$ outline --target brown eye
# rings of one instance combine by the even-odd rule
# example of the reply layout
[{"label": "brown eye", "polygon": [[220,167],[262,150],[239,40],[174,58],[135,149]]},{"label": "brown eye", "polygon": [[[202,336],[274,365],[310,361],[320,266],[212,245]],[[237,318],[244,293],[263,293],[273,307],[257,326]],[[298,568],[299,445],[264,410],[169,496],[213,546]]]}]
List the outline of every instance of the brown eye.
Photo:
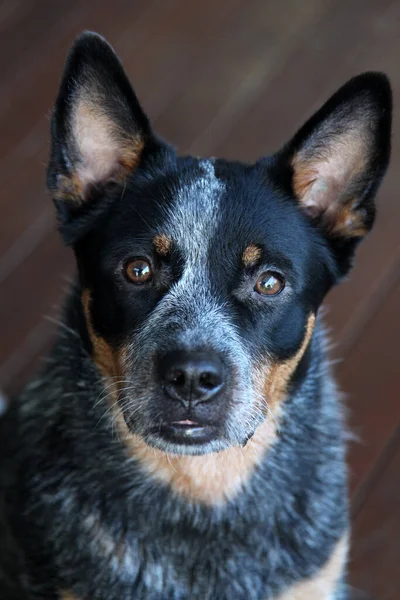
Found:
[{"label": "brown eye", "polygon": [[272,271],[266,271],[259,277],[255,285],[255,289],[259,294],[272,296],[277,294],[283,290],[284,286],[284,281],[282,277],[278,274]]},{"label": "brown eye", "polygon": [[142,284],[147,282],[151,279],[152,273],[151,266],[149,262],[145,260],[141,259],[137,259],[129,262],[125,267],[125,273],[129,280],[136,284]]}]

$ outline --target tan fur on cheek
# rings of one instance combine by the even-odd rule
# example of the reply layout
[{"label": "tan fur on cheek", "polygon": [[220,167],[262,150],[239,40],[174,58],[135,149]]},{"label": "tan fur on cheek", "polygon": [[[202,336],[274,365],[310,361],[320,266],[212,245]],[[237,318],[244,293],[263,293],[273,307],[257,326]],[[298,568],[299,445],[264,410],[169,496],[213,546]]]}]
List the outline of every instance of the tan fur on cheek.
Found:
[{"label": "tan fur on cheek", "polygon": [[311,339],[315,324],[315,314],[310,314],[307,322],[305,334],[303,341],[298,351],[293,357],[286,361],[272,365],[267,365],[264,374],[258,375],[259,382],[258,386],[262,388],[261,393],[266,400],[269,408],[276,417],[279,410],[279,408],[287,393],[289,382],[298,365],[303,357],[306,350]]},{"label": "tan fur on cheek", "polygon": [[103,375],[109,377],[117,377],[121,380],[122,372],[122,366],[125,352],[124,349],[116,349],[111,347],[104,338],[98,336],[94,330],[91,319],[90,308],[91,298],[89,289],[85,289],[82,293],[82,304],[86,321],[87,327],[93,350],[93,359],[102,374]]},{"label": "tan fur on cheek", "polygon": [[116,408],[115,419],[120,435],[131,456],[135,457],[146,472],[157,480],[169,486],[171,490],[191,501],[213,506],[222,504],[234,498],[246,484],[257,466],[262,460],[267,450],[276,439],[276,427],[268,420],[260,425],[253,436],[244,447],[232,447],[220,452],[201,456],[167,455],[160,450],[149,447],[140,437],[129,432],[120,410]]},{"label": "tan fur on cheek", "polygon": [[308,579],[297,583],[291,587],[275,600],[329,600],[333,599],[336,588],[345,567],[348,550],[348,536],[346,533],[337,544],[331,556],[327,562],[317,574]]}]

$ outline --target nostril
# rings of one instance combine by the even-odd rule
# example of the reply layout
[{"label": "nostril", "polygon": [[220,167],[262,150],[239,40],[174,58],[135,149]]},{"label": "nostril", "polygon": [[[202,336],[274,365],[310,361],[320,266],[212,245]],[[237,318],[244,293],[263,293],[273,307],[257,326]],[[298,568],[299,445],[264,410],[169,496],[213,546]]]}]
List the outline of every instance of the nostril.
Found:
[{"label": "nostril", "polygon": [[220,378],[217,374],[210,372],[203,372],[202,374],[201,372],[199,379],[199,383],[201,388],[207,391],[209,391],[213,390],[221,384],[221,382]]},{"label": "nostril", "polygon": [[176,370],[171,371],[166,378],[168,382],[173,384],[176,386],[184,386],[186,382],[186,380],[185,373],[181,370],[176,369]]}]

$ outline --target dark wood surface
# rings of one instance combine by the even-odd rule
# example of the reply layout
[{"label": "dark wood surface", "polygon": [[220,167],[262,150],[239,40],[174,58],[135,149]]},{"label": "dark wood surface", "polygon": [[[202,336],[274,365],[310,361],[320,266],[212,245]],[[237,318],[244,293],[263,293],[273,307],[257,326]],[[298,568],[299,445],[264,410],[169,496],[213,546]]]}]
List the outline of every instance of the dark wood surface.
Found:
[{"label": "dark wood surface", "polygon": [[[219,2],[212,0],[129,0],[99,1],[6,0],[0,4],[0,205],[0,384],[9,394],[19,390],[49,348],[60,299],[74,271],[71,253],[63,248],[55,231],[51,202],[45,191],[45,167],[48,151],[48,117],[57,89],[66,52],[74,36],[84,28],[98,30],[108,38],[119,53],[141,99],[159,132],[184,152],[250,160],[277,149],[328,95],[349,77],[363,70],[383,69],[391,76],[396,101],[400,92],[400,3],[390,0],[303,0],[226,0]],[[379,196],[379,213],[375,230],[361,248],[351,279],[327,298],[327,320],[332,329],[332,357],[340,360],[335,368],[346,395],[351,429],[358,439],[350,447],[353,541],[350,581],[363,597],[385,600],[400,599],[400,351],[400,203],[398,199],[399,119],[395,112],[392,164]]]}]

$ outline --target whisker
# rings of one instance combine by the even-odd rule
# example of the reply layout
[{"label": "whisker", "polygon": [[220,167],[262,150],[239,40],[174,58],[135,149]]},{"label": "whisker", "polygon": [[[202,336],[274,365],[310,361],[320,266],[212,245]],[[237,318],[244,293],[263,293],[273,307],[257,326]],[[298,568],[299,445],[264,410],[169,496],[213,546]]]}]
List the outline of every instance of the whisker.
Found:
[{"label": "whisker", "polygon": [[60,319],[53,316],[48,315],[44,315],[44,319],[60,327],[66,332],[70,334],[79,339],[80,339],[80,337],[77,331],[68,326]]}]

